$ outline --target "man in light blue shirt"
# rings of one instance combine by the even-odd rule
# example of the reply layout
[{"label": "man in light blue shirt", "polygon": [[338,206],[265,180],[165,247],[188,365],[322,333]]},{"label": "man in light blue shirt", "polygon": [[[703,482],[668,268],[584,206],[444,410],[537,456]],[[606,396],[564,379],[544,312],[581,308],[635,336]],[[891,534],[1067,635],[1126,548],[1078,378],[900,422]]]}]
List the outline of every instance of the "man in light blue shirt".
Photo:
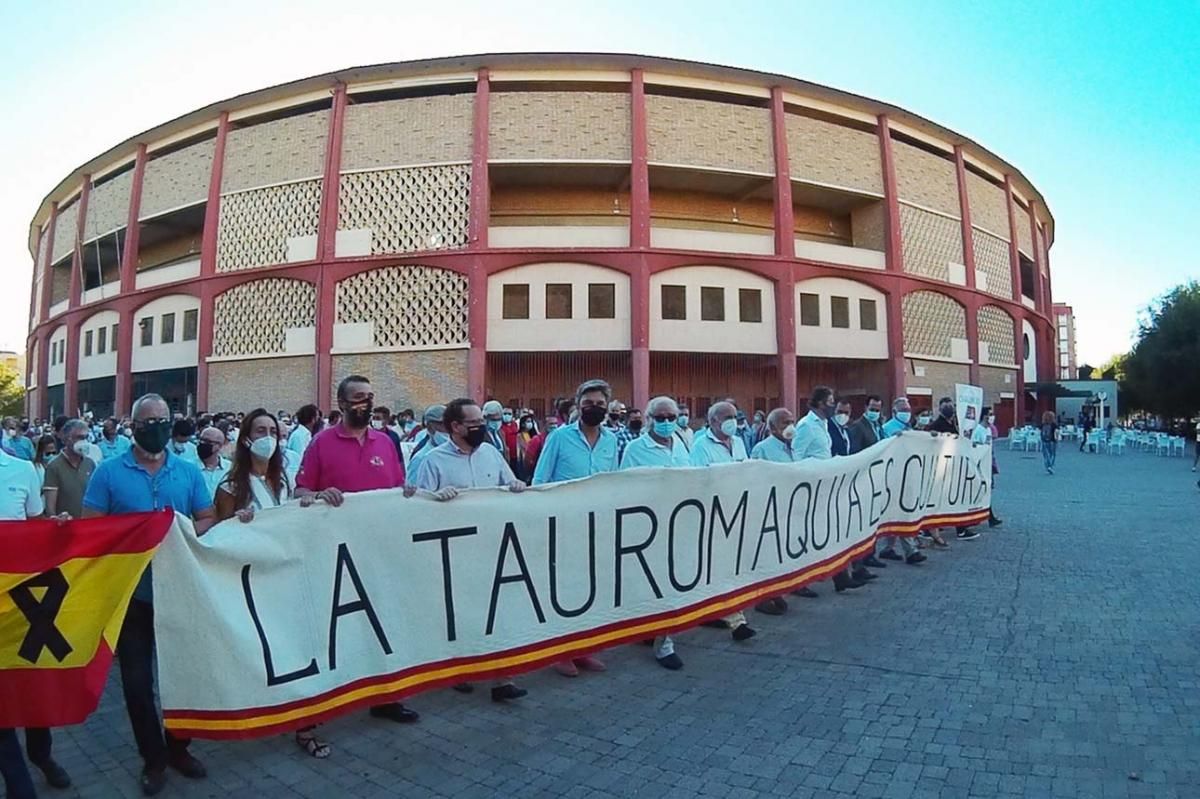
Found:
[{"label": "man in light blue shirt", "polygon": [[796,461],[810,458],[827,459],[832,458],[832,442],[828,427],[828,420],[833,414],[836,407],[833,389],[820,385],[813,388],[809,403],[809,412],[796,426],[796,431],[792,444]]},{"label": "man in light blue shirt", "polygon": [[123,454],[131,448],[131,444],[128,438],[119,434],[118,427],[118,420],[114,417],[110,417],[104,420],[102,428],[102,434],[97,442],[103,461],[118,457]]},{"label": "man in light blue shirt", "polygon": [[885,438],[897,435],[901,432],[912,429],[911,422],[911,407],[907,397],[897,397],[892,404],[892,414],[888,421],[883,424],[883,433]]},{"label": "man in light blue shirt", "polygon": [[[633,439],[625,446],[620,465],[621,470],[642,467],[677,468],[689,466],[689,456],[685,446],[677,434],[679,409],[674,400],[664,395],[651,400],[646,408],[645,417],[649,425],[643,434]],[[658,663],[669,670],[677,670],[683,667],[683,662],[675,652],[674,643],[670,636],[657,636],[653,642],[654,653]]]},{"label": "man in light blue shirt", "polygon": [[[881,548],[877,557],[886,560],[903,560],[909,564],[914,565],[926,560],[926,556],[918,552],[913,540],[907,537],[887,536],[880,536]],[[883,426],[883,433],[885,438],[896,436],[902,432],[911,429],[911,407],[907,397],[902,396],[894,399],[892,406],[892,413],[889,419]],[[903,557],[895,552],[895,545],[898,540],[904,553]]]},{"label": "man in light blue shirt", "polygon": [[[699,467],[747,461],[744,443],[737,434],[737,408],[732,402],[722,401],[710,406],[707,417],[708,426],[696,434],[690,453],[690,465]],[[746,641],[757,633],[749,626],[742,611],[736,611],[718,622],[709,622],[704,626],[730,627],[732,636],[736,641]]]},{"label": "man in light blue shirt", "polygon": [[580,416],[577,421],[561,426],[548,438],[539,456],[532,483],[536,485],[581,478],[602,472],[615,471],[618,465],[618,444],[615,434],[603,427],[610,389],[606,381],[592,380],[580,385],[576,400]]},{"label": "man in light blue shirt", "polygon": [[796,459],[792,445],[792,441],[795,435],[795,424],[792,412],[785,408],[778,408],[771,411],[767,418],[768,435],[752,449],[750,456],[751,459],[782,463],[794,463]]},{"label": "man in light blue shirt", "polygon": [[[607,382],[595,379],[586,381],[578,387],[575,400],[579,415],[578,420],[559,427],[548,437],[538,458],[532,481],[536,485],[587,477],[596,473],[615,471],[618,465],[618,443],[615,435],[603,427],[612,390]],[[555,668],[562,676],[577,677],[579,668],[594,671],[603,671],[606,667],[597,658],[586,656],[556,663]]]}]

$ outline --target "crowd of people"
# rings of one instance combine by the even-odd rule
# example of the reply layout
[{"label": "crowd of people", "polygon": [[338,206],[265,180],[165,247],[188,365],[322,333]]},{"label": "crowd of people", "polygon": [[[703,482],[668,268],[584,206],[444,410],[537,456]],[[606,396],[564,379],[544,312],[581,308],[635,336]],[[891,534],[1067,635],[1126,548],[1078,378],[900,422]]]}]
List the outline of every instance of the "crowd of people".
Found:
[{"label": "crowd of people", "polygon": [[[701,420],[693,420],[687,406],[666,395],[652,398],[644,409],[626,407],[603,380],[588,380],[543,419],[526,409],[460,398],[425,408],[419,421],[411,408],[396,413],[377,404],[368,377],[351,374],[337,388],[337,408],[325,413],[313,405],[275,414],[265,409],[183,418],[155,393],[140,397],[125,418],[60,417],[49,424],[6,418],[0,448],[1,518],[11,520],[45,517],[66,520],[171,508],[191,518],[198,536],[220,521],[236,518],[251,527],[256,515],[294,499],[304,508],[320,502],[337,509],[349,493],[391,488],[450,502],[464,489],[500,486],[512,491],[619,470],[646,467],[702,467],[751,459],[787,463],[851,455],[908,429],[958,434],[954,402],[942,397],[935,413],[915,413],[906,397],[895,397],[885,418],[883,398],[870,395],[858,409],[825,385],[813,388],[802,416],[785,407],[748,413],[731,398],[714,402]],[[164,730],[155,702],[155,643],[151,566],[133,593],[116,648],[125,705],[143,766],[140,788],[145,796],[155,795],[165,787],[168,768],[195,780],[206,776],[205,766],[189,751],[189,743]],[[835,592],[864,588],[890,562],[915,565],[927,560],[921,549],[950,547],[940,531],[931,530],[914,539],[881,537],[878,548],[833,577]],[[0,730],[0,762],[9,798],[29,799],[36,791],[14,730]],[[69,787],[70,776],[53,758],[50,730],[25,730],[25,754],[52,787]],[[658,665],[676,671],[685,664],[669,635],[647,642]],[[566,678],[607,669],[601,658],[591,655],[558,662],[553,669]],[[328,758],[333,748],[312,726],[295,732],[295,742],[312,757]],[[707,625],[727,629],[736,642],[757,635],[746,614],[742,610]],[[370,716],[400,723],[417,722],[420,714],[397,701],[370,708]],[[493,702],[517,701],[528,692],[508,679],[489,686]],[[970,435],[975,442],[988,443],[997,433],[989,409]],[[788,599],[780,595],[756,604],[754,611],[775,616],[788,612]],[[953,531],[959,541],[978,539],[979,531],[964,527]],[[806,585],[792,594],[814,600],[819,593]],[[475,686],[460,683],[454,689],[470,694]]]}]

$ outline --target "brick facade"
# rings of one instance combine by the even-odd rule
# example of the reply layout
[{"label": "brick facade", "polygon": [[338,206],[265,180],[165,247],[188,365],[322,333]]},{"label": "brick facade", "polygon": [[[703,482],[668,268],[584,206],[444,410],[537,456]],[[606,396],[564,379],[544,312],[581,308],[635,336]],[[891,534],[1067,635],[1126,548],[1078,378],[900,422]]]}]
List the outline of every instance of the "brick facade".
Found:
[{"label": "brick facade", "polygon": [[979,370],[979,383],[983,390],[984,399],[982,403],[986,406],[995,406],[1001,402],[1001,393],[1015,394],[1017,387],[1017,372],[1015,368],[1009,369],[995,367],[981,366]]},{"label": "brick facade", "polygon": [[218,411],[248,411],[262,406],[273,412],[280,409],[292,411],[312,401],[314,394],[315,364],[313,356],[290,357],[214,362],[209,364],[209,387],[207,407],[199,410]]},{"label": "brick facade", "polygon": [[431,404],[442,403],[467,394],[467,349],[448,350],[346,354],[333,356],[332,383],[324,397],[334,403],[337,383],[347,375],[360,374],[371,380],[377,405],[385,405],[394,411],[409,408],[419,411]]},{"label": "brick facade", "polygon": [[1009,238],[1008,216],[1005,189],[967,170],[966,178],[972,223],[977,227],[982,228],[1007,242]]},{"label": "brick facade", "polygon": [[494,91],[490,100],[490,134],[489,157],[493,160],[519,159],[540,160],[604,160],[629,161],[631,156],[630,102],[627,93],[566,91],[526,92]]},{"label": "brick facade", "polygon": [[469,162],[471,157],[474,94],[447,95],[347,105],[344,125],[341,169],[345,171],[454,162]]},{"label": "brick facade", "polygon": [[648,159],[653,163],[680,164],[767,173],[774,173],[774,164],[770,114],[768,109],[721,103],[712,101],[647,94]]},{"label": "brick facade", "polygon": [[93,186],[89,195],[88,208],[83,237],[85,242],[117,229],[126,227],[128,220],[128,214],[133,172],[131,168],[110,179]]},{"label": "brick facade", "polygon": [[959,218],[960,211],[955,162],[948,157],[940,157],[914,146],[894,140],[892,145],[895,164],[899,198]]},{"label": "brick facade", "polygon": [[879,142],[876,134],[855,129],[825,121],[789,113],[786,118],[790,178],[797,180],[838,186],[878,194],[883,193],[883,183]]},{"label": "brick facade", "polygon": [[[906,391],[911,392],[914,388],[931,390],[933,403],[935,406],[938,399],[943,396],[955,397],[955,384],[960,383],[966,384],[970,382],[969,365],[916,359],[905,359]],[[923,375],[917,375],[918,368],[924,371]]]},{"label": "brick facade", "polygon": [[226,193],[276,184],[287,181],[322,177],[328,130],[329,111],[317,111],[230,130],[227,140],[221,190]]},{"label": "brick facade", "polygon": [[215,147],[215,138],[208,139],[156,157],[152,152],[144,173],[140,212],[141,218],[147,218],[172,209],[206,200],[210,180]]}]

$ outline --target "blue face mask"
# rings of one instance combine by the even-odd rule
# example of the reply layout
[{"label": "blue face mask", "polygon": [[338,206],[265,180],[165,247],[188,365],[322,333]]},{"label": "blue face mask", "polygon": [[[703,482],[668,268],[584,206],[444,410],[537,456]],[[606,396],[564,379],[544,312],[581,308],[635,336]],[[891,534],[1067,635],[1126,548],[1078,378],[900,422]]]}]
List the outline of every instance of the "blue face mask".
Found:
[{"label": "blue face mask", "polygon": [[906,425],[910,423],[911,417],[911,413],[906,411],[899,411],[894,414],[894,418],[898,421]]},{"label": "blue face mask", "polygon": [[434,433],[433,437],[433,441],[434,445],[440,445],[445,443],[451,439],[448,433],[439,431]]},{"label": "blue face mask", "polygon": [[498,431],[501,425],[501,420],[488,419],[486,421],[486,425],[489,430],[493,432]]},{"label": "blue face mask", "polygon": [[673,434],[676,427],[676,422],[669,421],[655,421],[653,424],[653,433],[660,438],[668,438]]},{"label": "blue face mask", "polygon": [[512,414],[506,413],[502,415],[502,420],[505,424],[511,422],[513,418]]},{"label": "blue face mask", "polygon": [[871,422],[877,422],[880,417],[880,411],[867,410],[864,415]]},{"label": "blue face mask", "polygon": [[682,428],[687,426],[689,422],[689,416],[685,414],[677,416],[677,422],[678,426]]}]

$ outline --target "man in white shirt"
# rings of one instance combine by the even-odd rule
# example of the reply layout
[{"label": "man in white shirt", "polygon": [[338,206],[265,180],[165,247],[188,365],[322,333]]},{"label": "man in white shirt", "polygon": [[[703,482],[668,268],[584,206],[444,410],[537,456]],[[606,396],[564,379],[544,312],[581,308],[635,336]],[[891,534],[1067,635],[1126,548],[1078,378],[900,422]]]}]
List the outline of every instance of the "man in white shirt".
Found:
[{"label": "man in white shirt", "polygon": [[218,428],[208,427],[200,435],[199,443],[196,448],[198,461],[203,479],[208,490],[210,499],[215,500],[217,489],[226,476],[231,466],[231,461],[220,454],[226,437]]},{"label": "man in white shirt", "polygon": [[[41,482],[32,463],[12,455],[0,448],[0,520],[11,521],[24,520],[42,516],[45,510]],[[50,731],[45,728],[28,728],[25,732],[26,750],[29,760],[43,772],[49,784],[57,788],[66,788],[72,784],[69,775],[53,758],[51,752],[52,740]],[[14,777],[23,784],[30,782],[22,761],[19,767],[14,763],[9,765],[16,773],[4,775],[6,782]],[[6,737],[13,734],[10,730],[0,730]],[[19,759],[19,754],[6,759],[13,760]],[[10,737],[8,749],[14,748]],[[6,541],[6,546],[18,544]]]},{"label": "man in white shirt", "polygon": [[[642,467],[672,468],[689,466],[689,454],[678,434],[678,424],[679,408],[671,397],[661,396],[650,400],[645,412],[646,426],[643,434],[631,440],[626,446],[620,460],[620,470]],[[652,643],[657,663],[670,670],[682,669],[683,662],[675,652],[674,643],[670,636],[657,636]]]},{"label": "man in white shirt", "polygon": [[[690,466],[701,467],[747,461],[747,455],[743,441],[737,435],[736,407],[731,402],[723,401],[710,406],[707,417],[708,426],[695,435],[689,458]],[[750,627],[741,611],[737,611],[718,622],[709,622],[704,626],[731,627],[733,640],[744,641],[754,636],[757,632]]]},{"label": "man in white shirt", "polygon": [[[486,445],[487,431],[482,411],[472,399],[460,398],[452,401],[445,406],[442,418],[451,439],[433,448],[424,457],[410,486],[430,491],[439,499],[452,499],[459,489],[507,486],[512,492],[521,492],[526,485],[516,478],[504,457],[495,447]],[[518,699],[528,694],[527,690],[518,687],[509,680],[500,680],[491,688],[491,699],[496,702]],[[461,692],[467,693],[474,689],[469,683],[461,683],[453,687]]]}]

